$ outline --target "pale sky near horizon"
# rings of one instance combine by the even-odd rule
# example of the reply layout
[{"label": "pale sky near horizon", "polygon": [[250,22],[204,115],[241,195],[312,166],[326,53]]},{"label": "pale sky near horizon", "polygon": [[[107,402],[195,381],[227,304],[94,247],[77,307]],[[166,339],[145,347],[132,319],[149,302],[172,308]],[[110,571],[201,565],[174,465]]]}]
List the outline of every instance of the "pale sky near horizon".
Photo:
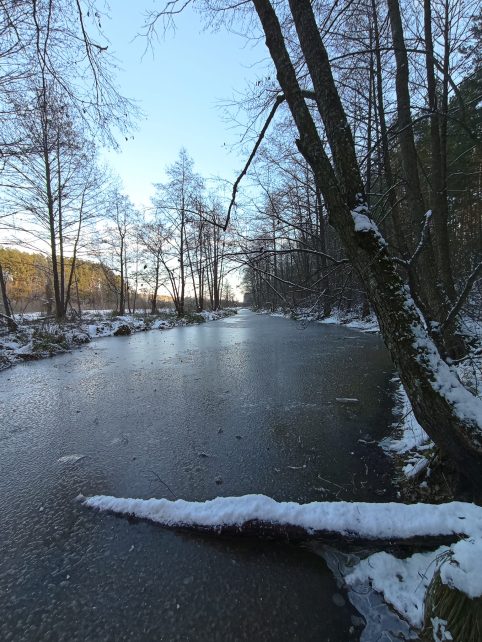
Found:
[{"label": "pale sky near horizon", "polygon": [[176,160],[181,147],[185,147],[195,163],[195,170],[206,178],[217,176],[231,183],[226,186],[230,193],[232,182],[246,159],[244,154],[239,155],[232,147],[244,132],[242,127],[235,127],[224,119],[221,103],[230,101],[237,92],[242,93],[249,83],[255,83],[266,68],[266,50],[262,41],[254,45],[240,36],[222,29],[217,32],[204,31],[200,16],[189,8],[176,18],[176,30],[164,36],[160,24],[159,37],[151,50],[146,51],[146,38],[136,36],[142,29],[144,11],[157,5],[151,1],[129,2],[122,0],[111,6],[111,19],[102,24],[103,31],[110,40],[109,49],[118,59],[120,68],[117,79],[122,94],[137,101],[146,116],[139,122],[139,128],[128,141],[119,135],[120,152],[103,152],[102,156],[122,179],[124,190],[138,207],[149,206],[149,198],[153,192],[152,183],[164,181],[164,168]]}]

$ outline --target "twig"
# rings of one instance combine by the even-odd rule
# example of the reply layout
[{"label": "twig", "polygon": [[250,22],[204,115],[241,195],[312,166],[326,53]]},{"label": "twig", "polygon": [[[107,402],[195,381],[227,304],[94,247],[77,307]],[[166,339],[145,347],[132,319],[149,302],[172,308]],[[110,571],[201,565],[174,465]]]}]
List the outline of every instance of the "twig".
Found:
[{"label": "twig", "polygon": [[148,471],[153,474],[156,479],[166,487],[175,499],[177,499],[176,495],[174,493],[170,487],[163,481],[155,471],[151,470]]}]

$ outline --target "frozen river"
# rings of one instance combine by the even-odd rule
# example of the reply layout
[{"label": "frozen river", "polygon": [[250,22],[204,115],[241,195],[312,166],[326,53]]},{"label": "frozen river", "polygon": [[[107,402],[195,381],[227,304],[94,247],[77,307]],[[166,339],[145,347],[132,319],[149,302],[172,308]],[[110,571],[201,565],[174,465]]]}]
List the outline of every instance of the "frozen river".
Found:
[{"label": "frozen river", "polygon": [[[357,614],[344,600],[323,561],[304,548],[259,541],[240,541],[174,533],[144,522],[134,522],[87,510],[74,501],[78,493],[199,500],[257,492],[282,500],[306,501],[339,499],[392,500],[389,465],[377,445],[368,443],[387,434],[391,420],[389,382],[393,370],[380,337],[341,328],[294,322],[244,311],[234,317],[205,325],[99,340],[76,352],[40,362],[24,364],[0,374],[0,640],[54,640],[262,641],[345,642],[359,638]],[[360,400],[353,403],[339,402],[340,397]]]}]

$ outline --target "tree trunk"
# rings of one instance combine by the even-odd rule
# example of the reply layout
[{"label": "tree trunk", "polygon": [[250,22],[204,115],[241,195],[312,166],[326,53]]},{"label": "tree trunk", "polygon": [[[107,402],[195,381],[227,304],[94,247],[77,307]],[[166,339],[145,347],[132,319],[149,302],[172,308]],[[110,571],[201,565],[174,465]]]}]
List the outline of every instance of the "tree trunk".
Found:
[{"label": "tree trunk", "polygon": [[432,27],[431,0],[424,0],[424,9],[425,53],[430,123],[431,170],[430,183],[430,194],[432,217],[434,224],[434,246],[438,272],[446,293],[451,302],[455,301],[456,296],[451,265],[447,220],[448,210],[446,199],[446,189],[444,185],[444,173],[441,143],[441,127],[437,96],[437,91],[434,64],[434,55]]},{"label": "tree trunk", "polygon": [[54,201],[52,189],[52,177],[47,138],[44,133],[43,148],[43,154],[48,214],[50,242],[50,249],[52,265],[53,289],[54,289],[55,311],[57,320],[62,320],[64,317],[63,302],[61,298],[60,283],[58,266],[57,243],[55,225],[55,216]]},{"label": "tree trunk", "polygon": [[397,195],[393,185],[395,185],[391,163],[389,147],[388,131],[386,121],[385,108],[383,94],[383,87],[382,68],[380,46],[380,37],[377,11],[376,0],[372,0],[372,16],[374,25],[375,58],[376,62],[375,74],[376,94],[376,99],[375,104],[378,115],[380,131],[382,158],[385,185],[391,212],[391,217],[395,234],[396,244],[401,255],[405,259],[409,259],[409,252],[401,220],[400,211],[398,204]]},{"label": "tree trunk", "polygon": [[125,288],[124,265],[124,240],[121,235],[120,258],[120,277],[119,300],[119,309],[118,311],[120,315],[125,315]]},{"label": "tree trunk", "polygon": [[327,260],[326,255],[327,251],[326,244],[326,239],[325,224],[323,216],[323,212],[321,196],[319,189],[316,189],[316,203],[319,249],[322,254],[319,258],[320,269],[323,275],[321,279],[321,285],[323,293],[323,315],[325,319],[331,315],[331,301],[330,280],[327,271]]},{"label": "tree trunk", "polygon": [[60,132],[57,130],[57,199],[58,221],[59,256],[60,268],[59,278],[60,282],[60,298],[62,309],[62,317],[66,317],[67,307],[65,297],[65,267],[64,246],[63,223],[63,215],[62,202],[63,196],[61,186],[62,182],[60,154]]},{"label": "tree trunk", "polygon": [[158,256],[155,271],[155,282],[152,296],[151,301],[151,314],[154,315],[157,313],[157,297],[159,286],[159,273],[160,267],[159,262],[159,258]]},{"label": "tree trunk", "polygon": [[13,332],[17,330],[17,325],[13,318],[12,310],[11,307],[7,292],[5,279],[2,266],[0,262],[0,286],[5,315],[7,318],[7,325],[9,330]]},{"label": "tree trunk", "polygon": [[[409,84],[409,66],[400,11],[399,0],[387,0],[396,64],[397,129],[404,177],[406,186],[406,198],[410,215],[410,228],[416,235],[412,246],[413,250],[418,242],[418,231],[422,229],[426,208],[421,189],[418,167],[418,157],[416,149],[411,112]],[[413,287],[413,293],[427,320],[443,321],[447,310],[439,289],[435,267],[436,263],[432,244],[429,240],[417,259],[418,265],[413,267],[411,276]]]}]

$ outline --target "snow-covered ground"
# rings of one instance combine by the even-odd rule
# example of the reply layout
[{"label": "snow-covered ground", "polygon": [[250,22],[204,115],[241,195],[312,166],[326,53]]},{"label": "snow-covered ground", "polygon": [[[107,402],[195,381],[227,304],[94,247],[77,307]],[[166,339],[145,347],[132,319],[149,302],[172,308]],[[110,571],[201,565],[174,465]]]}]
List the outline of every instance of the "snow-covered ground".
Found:
[{"label": "snow-covered ground", "polygon": [[348,328],[359,330],[366,333],[374,333],[379,332],[379,325],[375,316],[371,315],[363,319],[355,318],[351,315],[347,316],[336,312],[329,317],[325,317],[324,319],[318,320],[318,323],[325,324],[335,324],[342,325]]},{"label": "snow-covered ground", "polygon": [[[401,472],[408,479],[421,478],[421,484],[426,486],[427,482],[423,478],[430,477],[430,456],[434,448],[434,444],[415,418],[408,397],[397,375],[392,381],[395,386],[395,401],[394,414],[398,417],[393,426],[393,431],[390,437],[382,441],[380,445],[386,453],[397,458],[401,465]],[[482,359],[480,355],[449,366],[451,374],[464,383],[464,385],[480,398],[482,398]]]},{"label": "snow-covered ground", "polygon": [[[402,475],[408,479],[413,479],[430,475],[430,464],[428,456],[432,451],[433,443],[415,418],[408,397],[398,376],[391,379],[396,388],[394,393],[395,401],[394,413],[397,419],[392,426],[393,430],[391,436],[383,440],[380,445],[387,455],[395,457],[399,463]],[[427,481],[421,481],[421,484],[427,485]]]},{"label": "snow-covered ground", "polygon": [[190,313],[184,318],[178,319],[172,310],[166,309],[155,315],[128,314],[121,316],[113,316],[111,311],[84,311],[80,322],[67,322],[60,325],[51,319],[44,319],[34,312],[17,319],[18,328],[16,332],[4,332],[0,337],[0,370],[10,367],[16,363],[48,357],[71,350],[96,338],[131,334],[137,332],[151,330],[164,330],[176,327],[217,320],[236,313],[230,309],[213,312]]}]

